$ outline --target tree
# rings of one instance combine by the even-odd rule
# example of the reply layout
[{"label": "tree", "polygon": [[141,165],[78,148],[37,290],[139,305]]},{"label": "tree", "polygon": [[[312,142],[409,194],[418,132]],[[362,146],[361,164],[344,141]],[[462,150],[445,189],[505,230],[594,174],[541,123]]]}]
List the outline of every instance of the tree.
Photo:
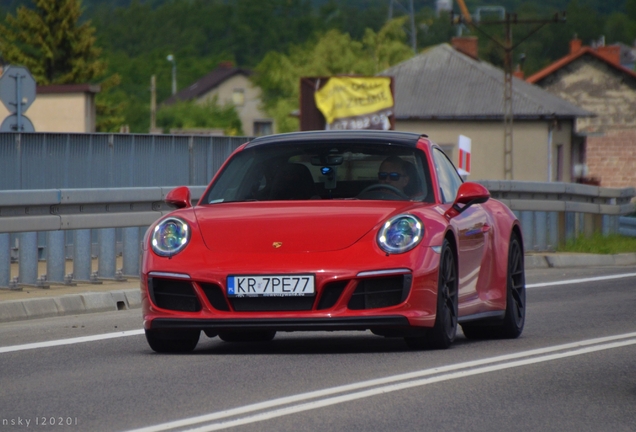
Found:
[{"label": "tree", "polygon": [[403,29],[404,17],[389,22],[377,33],[370,29],[366,30],[362,41],[353,40],[349,35],[334,29],[327,32],[315,42],[309,42],[303,45],[290,47],[288,54],[270,51],[256,68],[256,73],[253,79],[254,83],[261,88],[263,105],[266,112],[277,121],[278,132],[298,130],[298,120],[289,115],[299,106],[299,81],[302,76],[323,76],[355,74],[360,75],[373,75],[395,64],[408,59],[414,54],[411,49],[405,42],[406,37]]},{"label": "tree", "polygon": [[202,128],[209,129],[223,129],[225,135],[229,135],[234,136],[243,134],[241,125],[241,121],[233,105],[219,106],[216,98],[199,105],[194,101],[184,101],[171,105],[162,107],[157,114],[157,125],[164,129],[164,133],[173,128],[184,129]]},{"label": "tree", "polygon": [[446,12],[441,12],[438,17],[431,9],[424,9],[418,16],[418,20],[419,26],[417,34],[418,42],[418,46],[422,48],[443,43],[448,43],[455,34],[456,36],[457,30],[453,24],[450,15]]},{"label": "tree", "polygon": [[38,84],[42,85],[55,84],[84,83],[93,81],[105,71],[105,65],[99,58],[101,50],[95,46],[94,28],[87,22],[79,24],[81,13],[81,0],[35,0],[35,9],[30,9],[24,6],[19,7],[15,17],[9,13],[6,18],[6,25],[0,25],[0,50],[5,60],[10,63],[21,64],[28,68]]},{"label": "tree", "polygon": [[120,83],[120,75],[114,74],[103,80],[106,64],[100,59],[101,49],[95,45],[95,31],[89,21],[79,24],[82,13],[81,0],[35,0],[35,9],[30,9],[24,6],[18,8],[15,16],[7,14],[6,25],[0,25],[0,51],[5,61],[27,67],[39,85],[85,83],[98,81],[101,77],[101,92],[96,96],[97,131],[116,131],[124,121],[122,104],[113,102],[111,90]]}]

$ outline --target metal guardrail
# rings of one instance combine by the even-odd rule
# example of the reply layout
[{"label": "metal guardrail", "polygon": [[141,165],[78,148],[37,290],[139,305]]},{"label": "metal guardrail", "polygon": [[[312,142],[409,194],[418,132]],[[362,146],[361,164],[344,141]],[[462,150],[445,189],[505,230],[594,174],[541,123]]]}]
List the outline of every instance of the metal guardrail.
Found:
[{"label": "metal guardrail", "polygon": [[636,237],[636,217],[620,217],[619,220],[619,231],[618,229],[619,234],[632,237]]},{"label": "metal guardrail", "polygon": [[[71,284],[78,281],[91,281],[97,283],[102,279],[116,279],[139,275],[140,241],[147,226],[171,210],[163,200],[172,187],[151,187],[145,188],[73,189],[0,191],[0,287],[19,288],[25,285],[45,287],[53,283]],[[618,232],[621,215],[633,213],[636,207],[631,201],[636,194],[635,188],[613,189],[566,183],[543,183],[512,181],[481,181],[490,191],[492,197],[500,200],[509,206],[521,221],[526,250],[547,251],[580,234],[590,234],[598,230],[606,234]],[[38,234],[45,237],[46,276],[38,276],[38,261],[40,257]],[[18,276],[11,279],[11,235],[18,244]],[[118,233],[121,237],[123,267],[116,270]],[[97,272],[92,271],[93,237],[97,237]],[[197,200],[205,190],[205,186],[190,186],[193,201]],[[72,244],[72,273],[66,273],[68,243]]]},{"label": "metal guardrail", "polygon": [[555,182],[549,183],[512,181],[478,181],[490,190],[491,196],[505,203],[516,215],[521,222],[526,250],[543,251],[553,251],[560,245],[581,235],[590,235],[595,232],[601,232],[605,235],[618,232],[621,215],[633,213],[636,207],[632,201],[636,194],[634,187],[618,189],[571,183]]},{"label": "metal guardrail", "polygon": [[[51,283],[62,284],[72,284],[79,281],[99,283],[101,279],[122,279],[126,276],[135,276],[139,275],[140,241],[146,228],[158,218],[172,210],[163,200],[172,187],[151,187],[147,188],[31,190],[13,191],[0,191],[0,287],[18,289],[25,285],[48,287]],[[41,249],[38,243],[38,233],[45,235],[46,275],[38,277],[38,264]],[[18,277],[11,279],[11,236],[12,232],[17,245]],[[117,228],[121,228],[123,268],[116,270]],[[92,272],[93,238],[92,228],[97,232],[98,272]],[[67,246],[70,239],[72,246],[72,273],[66,274]],[[205,190],[205,186],[190,186],[193,203],[197,201]]]},{"label": "metal guardrail", "polygon": [[[37,227],[37,231],[70,230],[96,228],[111,228],[149,225],[171,209],[163,200],[172,187],[150,187],[146,188],[71,189],[0,191],[0,220],[2,224],[0,232],[7,233],[28,232]],[[205,186],[190,186],[193,200],[198,199],[205,190]]]}]

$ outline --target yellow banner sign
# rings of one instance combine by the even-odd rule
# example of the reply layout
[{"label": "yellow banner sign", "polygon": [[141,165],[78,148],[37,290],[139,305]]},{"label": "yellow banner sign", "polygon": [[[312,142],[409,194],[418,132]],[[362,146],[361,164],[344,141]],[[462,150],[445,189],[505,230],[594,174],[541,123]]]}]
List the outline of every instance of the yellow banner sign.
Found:
[{"label": "yellow banner sign", "polygon": [[335,120],[352,117],[361,116],[378,112],[393,107],[394,103],[390,87],[391,79],[387,77],[331,77],[325,86],[315,93],[316,105],[325,117],[328,124],[332,124]]}]

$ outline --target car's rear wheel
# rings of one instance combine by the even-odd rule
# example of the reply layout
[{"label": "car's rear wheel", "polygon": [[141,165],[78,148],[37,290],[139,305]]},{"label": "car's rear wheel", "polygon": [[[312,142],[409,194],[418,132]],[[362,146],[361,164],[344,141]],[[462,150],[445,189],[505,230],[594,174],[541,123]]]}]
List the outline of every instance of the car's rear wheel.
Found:
[{"label": "car's rear wheel", "polygon": [[253,330],[251,331],[223,331],[219,332],[219,338],[226,342],[268,342],[274,339],[277,331],[269,330]]},{"label": "car's rear wheel", "polygon": [[194,350],[199,340],[200,334],[200,330],[145,330],[145,335],[148,343],[152,350],[159,353],[183,353],[190,352]]},{"label": "car's rear wheel", "polygon": [[426,331],[422,336],[406,337],[405,340],[410,349],[424,349],[428,348],[439,349],[447,349],[451,345],[455,338],[457,330],[458,306],[458,288],[457,269],[454,252],[445,238],[442,246],[439,269],[438,282],[438,286],[437,309],[435,323],[432,329]]},{"label": "car's rear wheel", "polygon": [[526,308],[525,274],[523,252],[520,240],[517,234],[513,233],[510,240],[508,258],[507,274],[506,301],[506,311],[503,321],[494,325],[480,324],[479,323],[462,325],[462,329],[465,336],[470,339],[511,338],[516,338],[520,336],[523,330],[525,322]]}]

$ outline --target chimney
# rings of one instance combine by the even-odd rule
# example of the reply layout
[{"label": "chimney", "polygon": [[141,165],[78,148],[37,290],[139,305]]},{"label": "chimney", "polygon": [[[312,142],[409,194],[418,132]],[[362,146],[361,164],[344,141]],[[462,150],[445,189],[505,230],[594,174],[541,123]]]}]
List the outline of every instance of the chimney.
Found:
[{"label": "chimney", "polygon": [[570,42],[570,54],[574,54],[582,49],[582,40],[578,39],[576,35],[575,35],[573,39]]},{"label": "chimney", "polygon": [[524,73],[522,69],[521,71],[521,67],[518,63],[515,70],[512,75],[522,80],[524,80]]},{"label": "chimney", "polygon": [[616,65],[620,65],[620,45],[609,45],[607,46],[599,46],[596,50],[598,54],[611,63]]},{"label": "chimney", "polygon": [[221,61],[218,65],[219,67],[224,68],[230,69],[234,67],[234,63],[231,61]]},{"label": "chimney", "polygon": [[463,36],[459,37],[453,37],[451,40],[451,46],[458,51],[475,59],[479,59],[478,54],[478,38],[475,36]]}]

